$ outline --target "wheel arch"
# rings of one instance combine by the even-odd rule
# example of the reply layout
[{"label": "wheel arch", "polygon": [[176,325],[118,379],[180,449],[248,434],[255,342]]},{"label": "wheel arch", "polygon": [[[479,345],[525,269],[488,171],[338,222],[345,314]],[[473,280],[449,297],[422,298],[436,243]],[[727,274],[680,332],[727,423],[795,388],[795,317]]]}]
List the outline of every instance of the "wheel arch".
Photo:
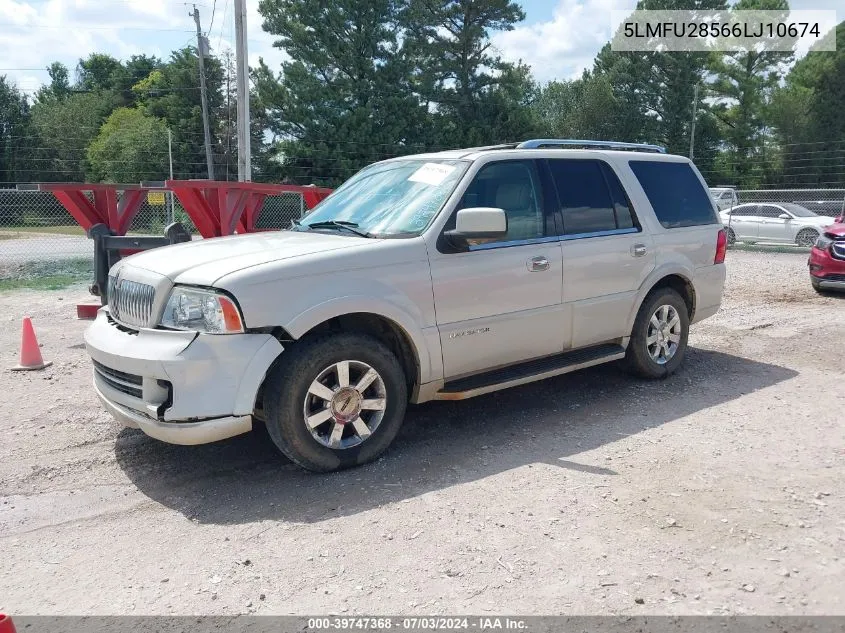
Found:
[{"label": "wheel arch", "polygon": [[656,289],[665,287],[673,289],[683,298],[688,310],[689,320],[691,324],[694,318],[697,298],[695,288],[688,271],[681,269],[665,268],[654,272],[642,287],[628,319],[628,332],[632,329],[638,312],[648,296]]},{"label": "wheel arch", "polygon": [[[439,337],[426,334],[413,318],[398,307],[387,302],[369,297],[346,297],[321,304],[310,309],[281,326],[290,337],[292,346],[298,340],[311,335],[335,331],[358,332],[370,335],[384,342],[396,355],[405,370],[409,383],[409,393],[422,383],[439,378],[436,365],[432,363],[432,358],[439,358]],[[436,343],[438,350],[429,349]],[[442,376],[442,362],[439,371]]]}]

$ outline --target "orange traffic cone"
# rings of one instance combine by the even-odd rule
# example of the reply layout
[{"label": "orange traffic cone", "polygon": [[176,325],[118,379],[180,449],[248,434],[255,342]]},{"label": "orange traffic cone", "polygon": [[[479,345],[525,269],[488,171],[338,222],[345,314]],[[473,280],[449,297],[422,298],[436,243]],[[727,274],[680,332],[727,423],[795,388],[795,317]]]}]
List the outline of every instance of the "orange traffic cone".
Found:
[{"label": "orange traffic cone", "polygon": [[39,370],[52,365],[52,361],[44,363],[30,317],[25,317],[23,321],[21,345],[20,358],[20,364],[12,368],[12,371],[16,371]]},{"label": "orange traffic cone", "polygon": [[0,633],[16,633],[16,629],[12,621],[11,617],[4,614],[0,613]]}]

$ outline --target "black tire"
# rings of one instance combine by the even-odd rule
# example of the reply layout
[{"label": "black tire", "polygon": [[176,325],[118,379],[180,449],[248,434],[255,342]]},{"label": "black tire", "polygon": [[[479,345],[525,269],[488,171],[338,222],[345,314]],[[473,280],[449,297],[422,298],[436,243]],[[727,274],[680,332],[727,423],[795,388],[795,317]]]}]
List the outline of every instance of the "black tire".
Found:
[{"label": "black tire", "polygon": [[735,232],[730,228],[726,228],[727,245],[732,246],[736,243],[736,239]]},{"label": "black tire", "polygon": [[[403,421],[408,400],[406,376],[397,358],[382,342],[370,336],[354,333],[339,333],[304,339],[283,352],[277,364],[268,374],[265,385],[264,404],[267,430],[276,447],[288,458],[305,469],[316,472],[331,472],[364,464],[377,458],[384,453],[397,434]],[[335,450],[318,442],[306,426],[303,406],[311,384],[323,370],[345,360],[359,361],[367,364],[377,371],[384,383],[386,394],[384,416],[374,432],[357,446]]]},{"label": "black tire", "polygon": [[820,234],[819,232],[813,229],[803,229],[796,235],[796,245],[806,247],[811,247],[814,245]]},{"label": "black tire", "polygon": [[[641,306],[634,323],[625,359],[628,370],[633,374],[640,377],[653,379],[664,378],[672,374],[681,364],[685,357],[689,332],[689,316],[687,306],[683,299],[674,289],[663,287],[654,290],[648,295]],[[646,342],[650,319],[657,309],[664,305],[670,305],[675,309],[680,319],[681,330],[680,341],[674,354],[665,364],[661,364],[652,359],[648,351]]]}]

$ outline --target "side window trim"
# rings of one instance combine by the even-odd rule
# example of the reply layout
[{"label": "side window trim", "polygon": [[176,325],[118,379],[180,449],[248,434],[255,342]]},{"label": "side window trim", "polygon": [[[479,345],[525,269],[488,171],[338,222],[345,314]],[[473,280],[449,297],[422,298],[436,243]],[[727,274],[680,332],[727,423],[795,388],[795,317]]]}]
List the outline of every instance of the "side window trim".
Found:
[{"label": "side window trim", "polygon": [[614,214],[618,228],[619,224],[619,216],[617,211],[613,194],[613,190],[609,181],[611,174],[615,179],[624,197],[634,226],[635,232],[642,232],[642,226],[636,213],[629,195],[617,174],[610,164],[602,160],[596,159],[601,165],[601,170],[603,174],[607,188],[611,195],[611,201],[614,205]]},{"label": "side window trim", "polygon": [[619,184],[627,201],[635,226],[631,228],[582,233],[566,234],[563,221],[563,202],[549,165],[550,160],[588,160],[598,163],[609,198],[613,207],[615,221],[618,227],[618,218],[610,185],[607,181],[608,177],[605,170],[609,169],[613,175],[619,178],[612,166],[604,160],[596,158],[582,159],[543,159],[542,162],[549,185],[553,190],[557,203],[555,211],[555,223],[560,241],[567,241],[600,237],[604,237],[642,232],[642,227],[636,214],[627,191],[620,179]]},{"label": "side window trim", "polygon": [[[558,226],[556,218],[551,228],[549,224],[550,216],[554,213],[554,209],[549,209],[546,188],[547,184],[544,178],[542,160],[534,158],[514,158],[501,160],[491,160],[482,165],[474,174],[461,194],[461,199],[469,187],[482,171],[489,166],[515,162],[529,164],[535,170],[532,179],[536,188],[537,199],[543,219],[543,233],[553,230]],[[546,235],[541,237],[473,245],[470,245],[466,252],[471,252],[553,242],[559,241],[559,237],[555,235]],[[458,203],[451,212],[438,238],[438,251],[445,252],[441,249],[440,244],[454,217],[460,209],[460,198]]]}]

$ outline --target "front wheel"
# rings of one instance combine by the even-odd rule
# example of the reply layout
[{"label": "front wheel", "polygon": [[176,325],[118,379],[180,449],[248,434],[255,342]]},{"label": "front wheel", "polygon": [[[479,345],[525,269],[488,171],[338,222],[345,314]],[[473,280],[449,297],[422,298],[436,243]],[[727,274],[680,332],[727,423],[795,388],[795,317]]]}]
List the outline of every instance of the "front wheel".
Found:
[{"label": "front wheel", "polygon": [[676,291],[670,288],[659,288],[647,296],[636,317],[626,353],[626,363],[633,374],[647,378],[663,378],[674,372],[684,360],[689,332],[689,316],[686,303]]},{"label": "front wheel", "polygon": [[403,421],[408,398],[406,379],[400,363],[392,352],[377,339],[357,333],[340,333],[300,341],[282,354],[280,361],[267,377],[264,400],[268,433],[279,450],[290,459],[304,468],[317,472],[329,472],[363,464],[375,459],[384,452],[395,437]]},{"label": "front wheel", "polygon": [[812,229],[803,229],[796,235],[796,245],[804,247],[812,247],[815,243],[820,235],[819,232]]},{"label": "front wheel", "polygon": [[727,228],[726,232],[727,242],[728,245],[731,246],[735,245],[736,241],[736,237],[735,233],[732,228]]}]

